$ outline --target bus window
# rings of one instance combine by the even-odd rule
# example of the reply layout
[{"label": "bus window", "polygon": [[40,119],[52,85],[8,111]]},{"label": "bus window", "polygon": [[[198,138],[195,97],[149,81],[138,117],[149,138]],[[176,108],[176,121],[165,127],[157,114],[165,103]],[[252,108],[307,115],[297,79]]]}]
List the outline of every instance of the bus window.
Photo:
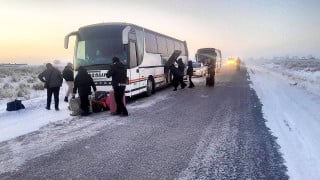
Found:
[{"label": "bus window", "polygon": [[169,56],[173,53],[175,49],[174,48],[174,42],[172,40],[168,39],[167,38],[167,42],[168,56]]},{"label": "bus window", "polygon": [[148,32],[147,31],[145,35],[146,47],[146,52],[151,53],[158,53],[158,50],[156,37],[155,35]]},{"label": "bus window", "polygon": [[181,49],[180,42],[176,42],[175,40],[174,45],[175,50],[180,50],[181,52]]},{"label": "bus window", "polygon": [[136,46],[135,42],[131,41],[130,42],[130,68],[136,67],[138,64],[137,59]]},{"label": "bus window", "polygon": [[158,52],[165,56],[167,56],[168,52],[167,53],[167,48],[166,39],[161,36],[157,36],[158,50]]},{"label": "bus window", "polygon": [[137,42],[137,48],[136,46],[137,50],[138,64],[139,66],[142,62],[144,53],[144,36],[143,31],[139,30],[136,30]]},{"label": "bus window", "polygon": [[181,55],[186,55],[186,54],[185,48],[186,50],[185,45],[184,43],[180,43],[181,49]]},{"label": "bus window", "polygon": [[104,32],[98,32],[94,29],[86,29],[79,32],[79,39],[76,45],[76,56],[75,61],[76,67],[79,66],[96,67],[99,65],[108,65],[112,64],[112,58],[115,56],[119,58],[122,62],[126,64],[127,58],[128,60],[127,53],[129,53],[125,51],[124,45],[122,43],[122,33],[115,33],[112,28],[111,30],[106,28]]}]

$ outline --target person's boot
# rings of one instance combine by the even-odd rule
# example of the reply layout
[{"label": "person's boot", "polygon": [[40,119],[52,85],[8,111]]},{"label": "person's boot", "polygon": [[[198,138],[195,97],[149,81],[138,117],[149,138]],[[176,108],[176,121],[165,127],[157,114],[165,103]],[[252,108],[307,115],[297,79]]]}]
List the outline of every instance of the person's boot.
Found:
[{"label": "person's boot", "polygon": [[68,98],[69,97],[65,96],[64,101],[67,102],[68,102]]}]

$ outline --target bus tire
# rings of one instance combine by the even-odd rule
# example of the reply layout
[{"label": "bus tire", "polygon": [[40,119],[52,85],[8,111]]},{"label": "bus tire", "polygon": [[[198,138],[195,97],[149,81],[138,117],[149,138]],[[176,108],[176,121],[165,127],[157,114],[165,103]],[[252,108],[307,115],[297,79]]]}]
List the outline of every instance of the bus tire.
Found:
[{"label": "bus tire", "polygon": [[147,81],[147,85],[146,96],[148,96],[148,97],[152,95],[154,92],[154,83],[153,79],[149,77]]}]

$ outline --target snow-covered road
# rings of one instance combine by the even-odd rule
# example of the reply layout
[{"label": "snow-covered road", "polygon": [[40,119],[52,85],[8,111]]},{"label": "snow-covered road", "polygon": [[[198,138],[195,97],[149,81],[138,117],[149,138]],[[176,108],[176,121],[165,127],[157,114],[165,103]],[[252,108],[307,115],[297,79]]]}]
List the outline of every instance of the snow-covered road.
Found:
[{"label": "snow-covered road", "polygon": [[247,66],[251,81],[252,81],[252,86],[255,90],[263,105],[262,109],[267,126],[271,129],[273,135],[277,137],[277,141],[281,148],[280,150],[283,154],[290,178],[299,180],[302,179],[320,179],[320,143],[319,139],[320,135],[320,97],[315,94],[311,91],[309,93],[308,89],[316,89],[319,84],[314,83],[312,88],[304,87],[300,87],[299,84],[308,83],[308,79],[304,79],[302,82],[298,81],[299,78],[292,75],[286,77],[285,70],[284,71],[267,68],[267,66],[248,64]]}]

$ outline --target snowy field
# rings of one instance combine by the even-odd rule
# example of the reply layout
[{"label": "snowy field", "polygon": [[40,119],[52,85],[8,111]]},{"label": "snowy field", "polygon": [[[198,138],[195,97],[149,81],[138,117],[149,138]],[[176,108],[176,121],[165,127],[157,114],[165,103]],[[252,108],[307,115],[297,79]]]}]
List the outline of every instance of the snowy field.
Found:
[{"label": "snowy field", "polygon": [[[255,90],[263,105],[263,112],[268,126],[271,130],[281,148],[280,150],[283,154],[290,178],[293,179],[320,179],[320,142],[317,140],[320,135],[320,60],[289,60],[265,61],[245,61],[252,85]],[[20,165],[27,160],[47,153],[48,150],[52,151],[60,147],[66,143],[96,134],[101,129],[106,126],[111,127],[120,124],[115,119],[120,117],[106,116],[102,114],[94,114],[93,116],[76,118],[69,115],[70,113],[67,108],[67,103],[62,102],[66,88],[66,86],[64,82],[60,92],[60,111],[48,110],[44,109],[46,102],[46,90],[43,90],[42,83],[37,79],[37,75],[44,69],[44,66],[35,67],[33,66],[26,69],[4,68],[0,66],[0,143],[5,143],[5,147],[12,149],[12,154],[13,160],[0,157],[0,170],[9,171]],[[167,98],[166,96],[155,96],[152,101],[147,101],[148,98],[140,100],[141,102],[132,104],[128,106],[129,111],[135,108],[142,108],[148,106]],[[6,112],[6,103],[17,98],[22,100],[26,108],[15,112]],[[22,136],[28,133],[34,134],[30,136]]]},{"label": "snowy field", "polygon": [[[4,67],[0,66],[0,130],[1,134],[0,138],[0,142],[37,130],[41,127],[51,122],[66,118],[70,114],[66,112],[67,110],[67,105],[60,101],[60,108],[63,110],[51,114],[45,109],[46,103],[46,91],[43,86],[43,83],[38,79],[38,75],[45,69],[45,65],[30,65],[32,66]],[[6,111],[6,103],[16,99],[22,100],[22,102],[27,109],[11,112]],[[60,91],[60,100],[62,102],[66,88],[66,84],[64,83]],[[63,67],[61,64],[58,69],[62,71]]]},{"label": "snowy field", "polygon": [[320,105],[320,60],[265,60],[263,61],[247,61],[246,66],[252,82],[252,86],[255,90],[263,105],[263,112],[267,125],[271,130],[274,136],[278,137],[277,141],[281,148],[280,150],[283,154],[290,178],[299,180],[304,179],[320,179],[320,143],[318,139],[320,136],[320,113],[319,109]]}]

